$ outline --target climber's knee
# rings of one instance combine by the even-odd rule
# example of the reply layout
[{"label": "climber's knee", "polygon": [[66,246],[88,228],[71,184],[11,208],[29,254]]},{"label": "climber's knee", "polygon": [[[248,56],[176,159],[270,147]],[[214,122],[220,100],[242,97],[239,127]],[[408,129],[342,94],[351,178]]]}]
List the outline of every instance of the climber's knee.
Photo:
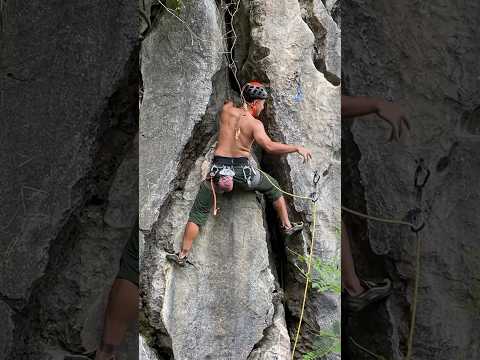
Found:
[{"label": "climber's knee", "polygon": [[272,177],[271,176],[262,174],[261,182],[258,190],[263,194],[264,194],[268,201],[272,202],[272,203],[282,197],[282,192],[279,190],[280,186],[277,180]]},{"label": "climber's knee", "polygon": [[188,222],[191,222],[199,226],[199,227],[203,227],[205,224],[207,222],[209,213],[207,212],[206,214],[202,212],[196,211],[191,211],[189,215]]},{"label": "climber's knee", "polygon": [[211,209],[212,203],[212,193],[209,185],[206,184],[206,182],[202,182],[193,205],[190,211],[188,221],[194,223],[200,227],[204,226],[208,218]]}]

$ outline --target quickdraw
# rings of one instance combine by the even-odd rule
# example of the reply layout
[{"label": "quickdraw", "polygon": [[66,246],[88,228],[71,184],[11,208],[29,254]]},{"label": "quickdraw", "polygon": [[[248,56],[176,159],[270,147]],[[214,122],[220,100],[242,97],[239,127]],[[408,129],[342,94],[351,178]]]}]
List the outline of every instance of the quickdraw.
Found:
[{"label": "quickdraw", "polygon": [[[304,314],[307,295],[309,282],[312,266],[313,253],[315,236],[316,224],[316,220],[317,206],[316,201],[318,200],[318,196],[316,191],[311,194],[311,196],[302,196],[287,192],[282,189],[276,185],[271,181],[269,177],[266,173],[259,169],[257,169],[260,173],[264,174],[268,181],[278,190],[284,194],[295,198],[304,199],[312,201],[312,205],[311,209],[312,215],[311,242],[307,265],[307,271],[306,276],[307,280],[305,285],[299,321],[295,337],[291,360],[295,359],[294,358],[295,352],[299,337]],[[320,178],[315,170],[313,182],[316,188]]]},{"label": "quickdraw", "polygon": [[[346,211],[355,215],[372,220],[386,223],[404,225],[409,225],[412,232],[414,232],[416,237],[415,273],[413,297],[412,300],[412,307],[409,332],[407,342],[407,351],[405,359],[408,360],[412,359],[413,345],[418,299],[418,292],[420,276],[421,256],[421,240],[418,233],[425,228],[426,224],[424,221],[418,226],[410,222],[399,220],[385,219],[361,213],[342,206],[342,210]],[[414,185],[417,190],[417,201],[421,201],[421,196],[424,188],[431,174],[429,169],[424,166],[424,160],[420,159],[414,175]],[[384,360],[385,358],[370,351],[354,341],[353,337],[349,337],[354,345],[376,358]],[[422,209],[417,208],[410,211],[410,217],[416,220]],[[420,179],[423,171],[424,175],[423,180]]]}]

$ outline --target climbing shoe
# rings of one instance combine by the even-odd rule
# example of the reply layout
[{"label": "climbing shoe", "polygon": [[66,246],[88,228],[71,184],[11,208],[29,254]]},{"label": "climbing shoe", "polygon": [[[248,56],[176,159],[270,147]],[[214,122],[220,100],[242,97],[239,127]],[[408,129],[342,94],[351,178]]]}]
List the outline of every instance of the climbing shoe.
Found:
[{"label": "climbing shoe", "polygon": [[183,267],[186,265],[187,261],[187,256],[180,258],[180,253],[178,252],[176,253],[167,253],[166,258],[168,260],[173,262],[182,267]]},{"label": "climbing shoe", "polygon": [[297,232],[302,230],[304,226],[303,222],[300,222],[296,223],[291,223],[292,226],[289,228],[282,227],[282,233],[287,236],[290,236]]},{"label": "climbing shoe", "polygon": [[358,295],[354,296],[345,293],[343,303],[345,304],[348,311],[354,312],[358,312],[362,310],[366,307],[371,304],[379,301],[385,298],[391,294],[391,281],[388,279],[384,279],[384,280],[377,282],[365,280],[360,280],[362,285],[366,290],[362,293]]}]

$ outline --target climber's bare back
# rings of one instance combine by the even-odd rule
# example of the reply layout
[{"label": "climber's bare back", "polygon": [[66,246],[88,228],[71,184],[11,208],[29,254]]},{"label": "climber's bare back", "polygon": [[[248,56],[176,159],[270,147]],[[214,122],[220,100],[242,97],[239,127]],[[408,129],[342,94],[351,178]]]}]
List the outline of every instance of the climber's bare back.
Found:
[{"label": "climber's bare back", "polygon": [[232,102],[226,102],[224,105],[220,115],[220,125],[219,130],[218,143],[215,151],[215,155],[229,157],[250,157],[250,151],[254,138],[254,125],[260,121],[256,119],[244,109],[235,107]]}]

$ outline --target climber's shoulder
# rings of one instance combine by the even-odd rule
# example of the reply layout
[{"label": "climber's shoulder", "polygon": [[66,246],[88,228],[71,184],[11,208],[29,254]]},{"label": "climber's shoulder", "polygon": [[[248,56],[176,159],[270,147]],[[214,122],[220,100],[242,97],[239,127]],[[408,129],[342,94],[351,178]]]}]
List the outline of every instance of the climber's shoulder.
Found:
[{"label": "climber's shoulder", "polygon": [[262,122],[251,115],[249,114],[246,116],[248,116],[250,121],[248,122],[250,123],[252,128],[260,130],[264,130],[264,126]]},{"label": "climber's shoulder", "polygon": [[250,121],[248,122],[250,126],[253,136],[257,136],[265,134],[265,129],[263,123],[259,120],[255,118],[249,114]]},{"label": "climber's shoulder", "polygon": [[223,110],[228,109],[235,108],[235,105],[233,101],[228,99],[226,101],[225,99],[223,106]]},{"label": "climber's shoulder", "polygon": [[234,103],[230,100],[226,100],[224,103],[224,104],[221,111],[222,114],[227,114],[231,116],[233,115],[233,116],[237,115],[238,117],[239,110],[240,109],[236,108]]}]

